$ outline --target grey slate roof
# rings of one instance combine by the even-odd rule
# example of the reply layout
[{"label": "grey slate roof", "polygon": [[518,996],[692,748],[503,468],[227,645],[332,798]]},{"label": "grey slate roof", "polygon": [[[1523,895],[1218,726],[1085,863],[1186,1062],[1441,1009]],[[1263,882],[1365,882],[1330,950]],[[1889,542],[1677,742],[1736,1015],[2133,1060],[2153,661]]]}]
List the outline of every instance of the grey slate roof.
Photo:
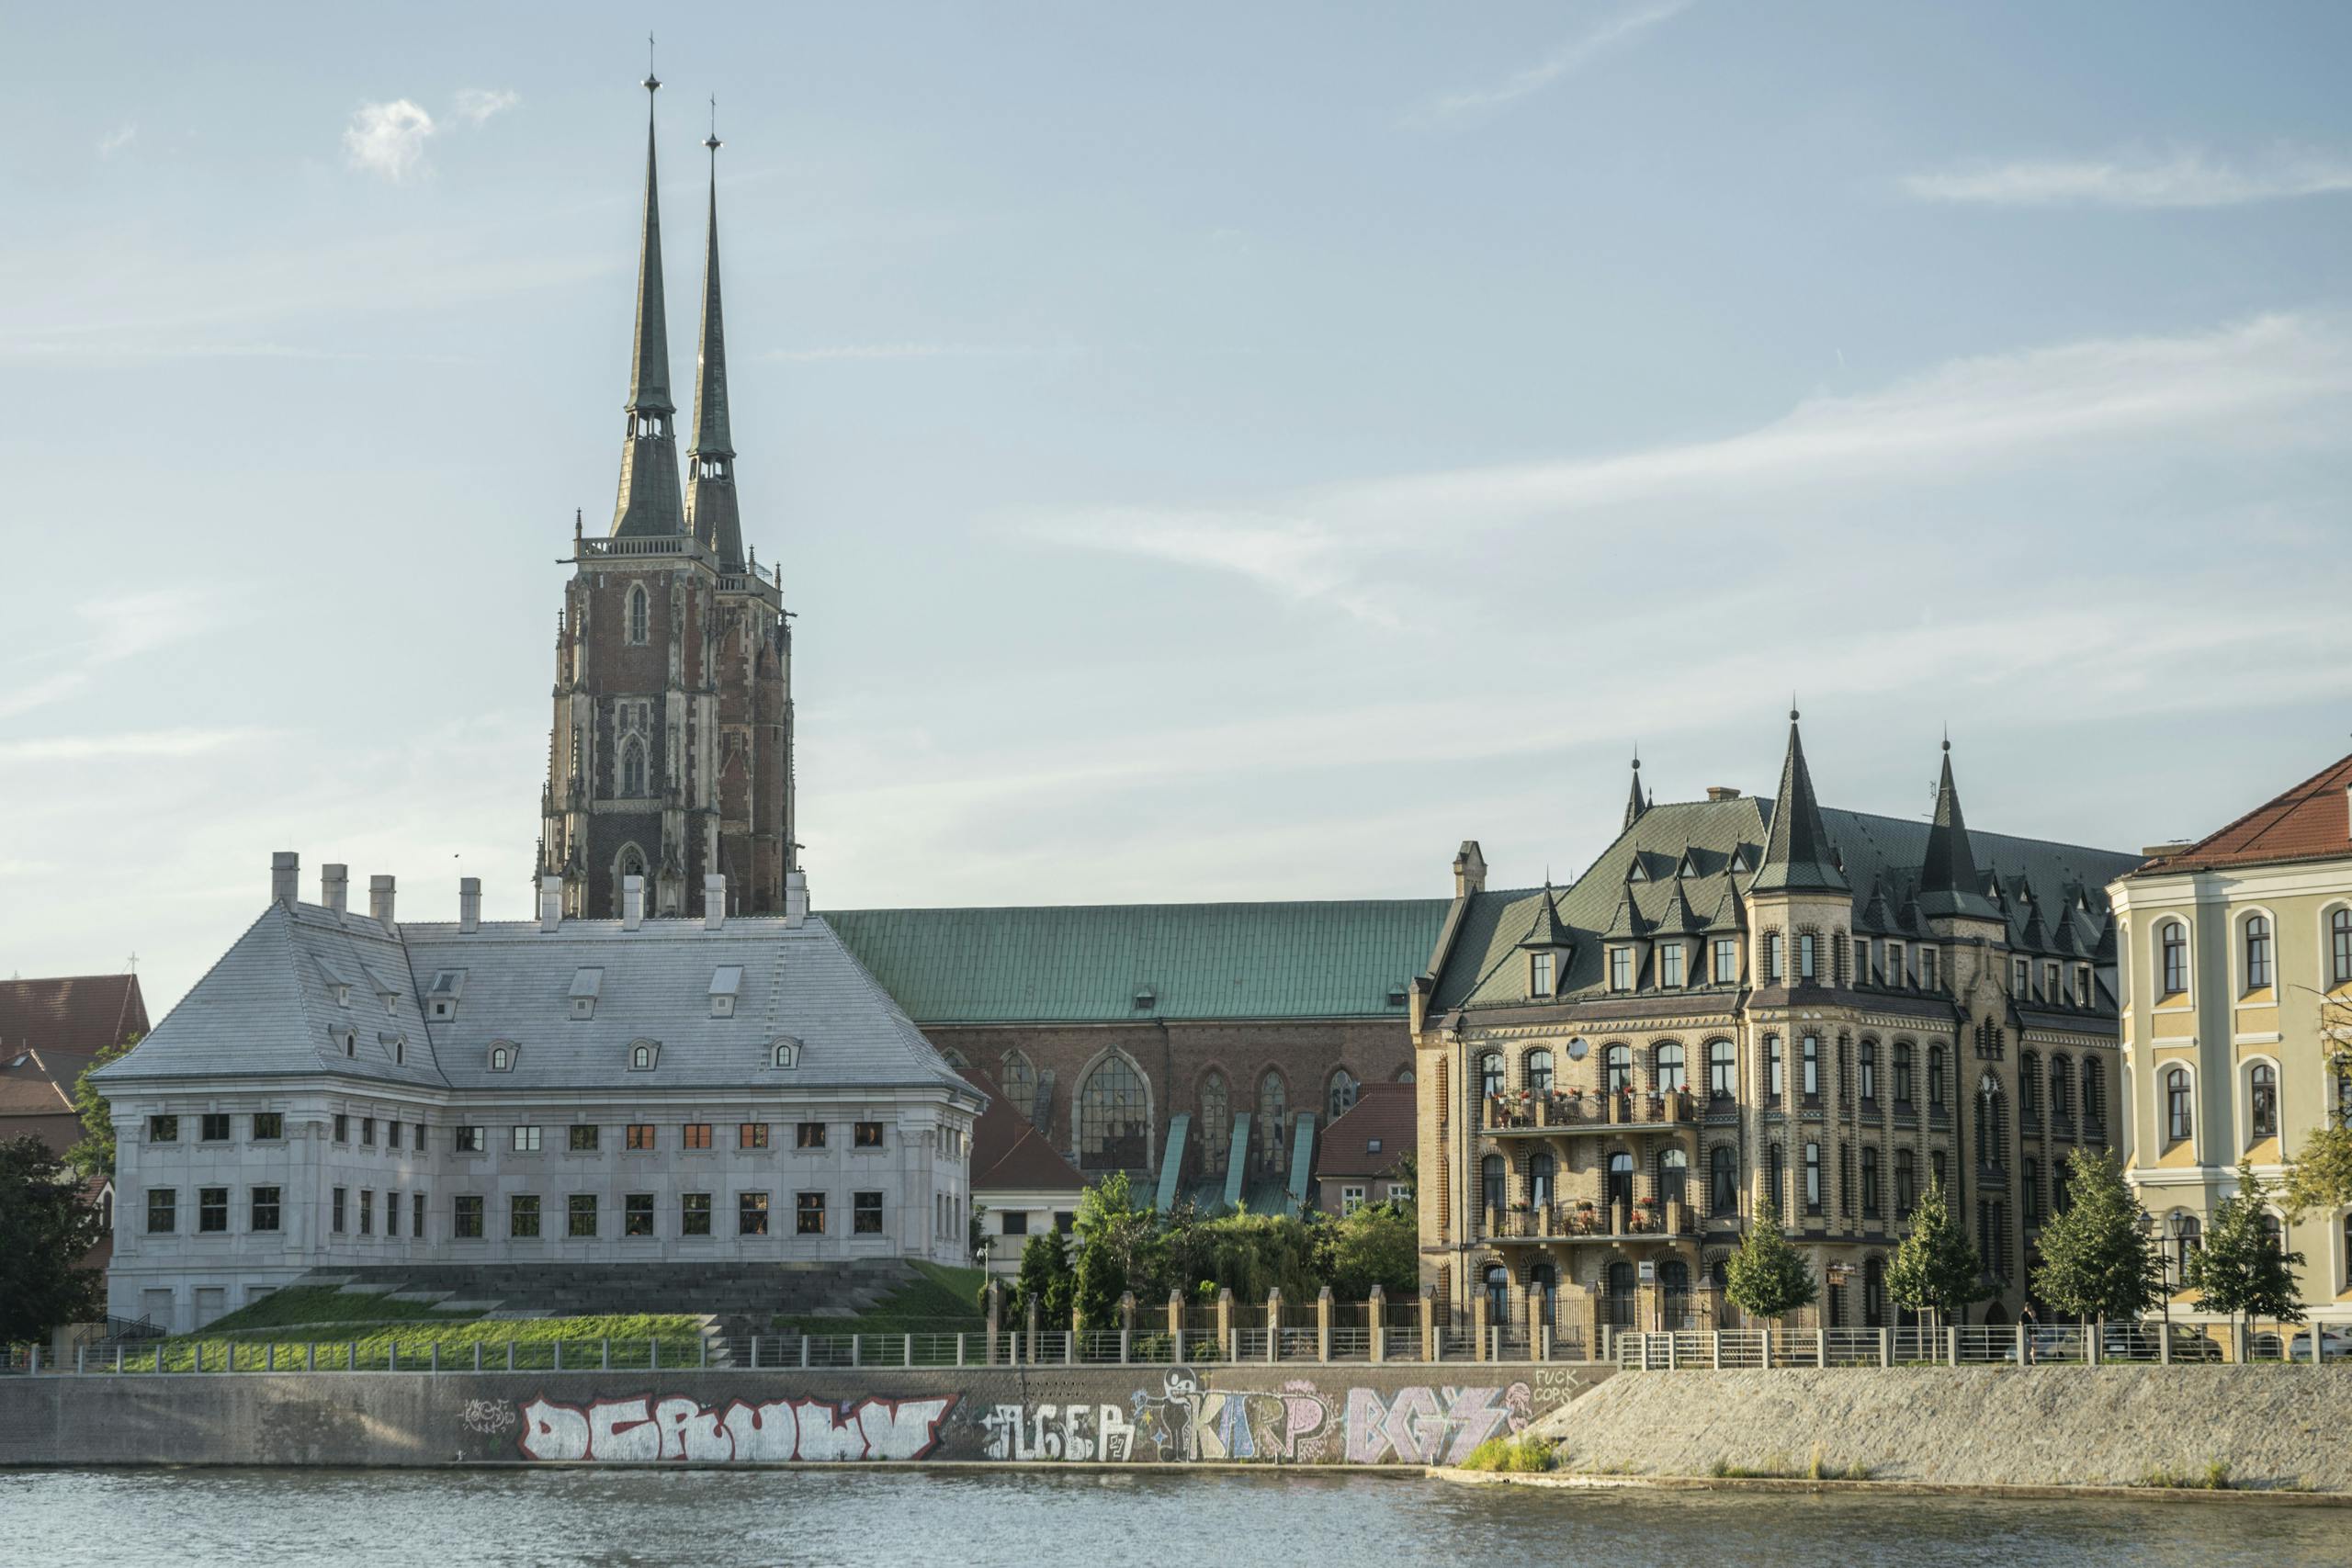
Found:
[{"label": "grey slate roof", "polygon": [[1796,712],[1792,710],[1788,745],[1762,859],[1749,890],[1755,892],[1789,891],[1846,891],[1850,888],[1838,844],[1826,835],[1802,748]]},{"label": "grey slate roof", "polygon": [[[650,920],[630,932],[616,920],[571,920],[550,933],[529,922],[492,922],[469,934],[451,924],[405,923],[391,932],[369,918],[307,905],[271,906],[141,1044],[103,1074],[109,1080],[330,1074],[383,1083],[466,1090],[733,1089],[778,1092],[932,1085],[971,1092],[820,917],[794,928],[780,918],[734,918],[717,932],[691,920]],[[439,973],[465,971],[454,1019],[428,1021],[420,1008]],[[741,970],[732,1017],[711,1017],[714,971]],[[799,1043],[797,1067],[774,1067],[772,1043],[784,1037]],[[641,1040],[660,1046],[652,1070],[631,1071],[631,1046]],[[490,1048],[502,1040],[517,1047],[511,1071],[489,1071]],[[572,1017],[574,998],[593,997],[592,1017]],[[337,1005],[333,987],[349,977],[351,1006]],[[356,1053],[346,1057],[340,1042],[345,1030],[357,1031]],[[376,987],[392,987],[389,1010]]]}]

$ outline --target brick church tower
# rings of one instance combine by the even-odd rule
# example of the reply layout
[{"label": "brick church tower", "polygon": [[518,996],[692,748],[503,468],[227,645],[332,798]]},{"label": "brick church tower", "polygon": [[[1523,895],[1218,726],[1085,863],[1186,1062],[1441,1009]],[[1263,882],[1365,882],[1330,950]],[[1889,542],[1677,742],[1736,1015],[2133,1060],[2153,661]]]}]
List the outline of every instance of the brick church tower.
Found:
[{"label": "brick church tower", "polygon": [[670,385],[652,106],[659,81],[649,74],[649,141],[631,376],[616,506],[607,536],[586,538],[575,519],[573,568],[559,625],[548,770],[537,874],[542,897],[560,889],[566,916],[619,916],[624,876],[644,876],[650,915],[703,915],[707,877],[724,875],[728,913],[780,914],[806,898],[794,845],[790,635],[778,571],[765,577],[742,547],[726,375],[716,212],[716,135],[707,141],[712,169],[694,432],[682,498]]}]

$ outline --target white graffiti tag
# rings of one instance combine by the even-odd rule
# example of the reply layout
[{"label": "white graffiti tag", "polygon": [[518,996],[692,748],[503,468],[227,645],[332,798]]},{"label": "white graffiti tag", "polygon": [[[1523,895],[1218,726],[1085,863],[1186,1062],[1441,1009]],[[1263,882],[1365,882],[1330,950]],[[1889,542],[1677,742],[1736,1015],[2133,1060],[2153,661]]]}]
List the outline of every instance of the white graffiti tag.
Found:
[{"label": "white graffiti tag", "polygon": [[818,1400],[779,1401],[753,1405],[739,1400],[718,1411],[686,1396],[598,1401],[584,1409],[538,1398],[518,1407],[524,1427],[517,1444],[526,1459],[550,1462],[760,1462],[914,1460],[928,1457],[938,1444],[938,1429],[956,1400],[953,1397],[899,1400],[871,1398],[836,1404]]}]

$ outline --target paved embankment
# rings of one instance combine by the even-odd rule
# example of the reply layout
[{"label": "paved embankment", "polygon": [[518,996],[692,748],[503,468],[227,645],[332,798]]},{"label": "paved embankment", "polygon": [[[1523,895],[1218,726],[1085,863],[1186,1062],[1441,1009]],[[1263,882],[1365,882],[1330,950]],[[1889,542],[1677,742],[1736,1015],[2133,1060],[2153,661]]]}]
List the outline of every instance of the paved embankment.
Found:
[{"label": "paved embankment", "polygon": [[827,1461],[1135,1462],[1408,1465],[1458,1463],[1485,1438],[1510,1436],[1611,1373],[1608,1367],[1290,1365],[790,1371],[117,1375],[0,1377],[0,1465],[177,1464],[414,1466],[498,1462],[769,1463]]},{"label": "paved embankment", "polygon": [[1795,1476],[1809,1470],[1816,1446],[1829,1473],[1861,1465],[1872,1479],[1971,1485],[2140,1485],[2154,1472],[2200,1475],[2216,1460],[2229,1464],[2233,1485],[2352,1492],[2352,1368],[2292,1366],[1849,1369],[1623,1373],[1536,1422],[1532,1431],[1564,1444],[1564,1462],[1577,1472],[1703,1477],[1718,1467]]}]

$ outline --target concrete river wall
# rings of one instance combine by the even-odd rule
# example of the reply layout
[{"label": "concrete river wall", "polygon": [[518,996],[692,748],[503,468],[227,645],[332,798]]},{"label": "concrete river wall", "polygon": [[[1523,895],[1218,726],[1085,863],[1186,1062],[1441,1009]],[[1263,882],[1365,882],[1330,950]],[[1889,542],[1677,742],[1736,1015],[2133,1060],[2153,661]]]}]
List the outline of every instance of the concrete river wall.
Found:
[{"label": "concrete river wall", "polygon": [[421,1466],[484,1463],[743,1463],[916,1461],[1423,1465],[1457,1463],[1486,1438],[1513,1436],[1612,1374],[1610,1367],[1457,1363],[1440,1366],[1095,1367],[917,1371],[575,1372],[62,1375],[0,1378],[0,1465],[172,1464]]}]

